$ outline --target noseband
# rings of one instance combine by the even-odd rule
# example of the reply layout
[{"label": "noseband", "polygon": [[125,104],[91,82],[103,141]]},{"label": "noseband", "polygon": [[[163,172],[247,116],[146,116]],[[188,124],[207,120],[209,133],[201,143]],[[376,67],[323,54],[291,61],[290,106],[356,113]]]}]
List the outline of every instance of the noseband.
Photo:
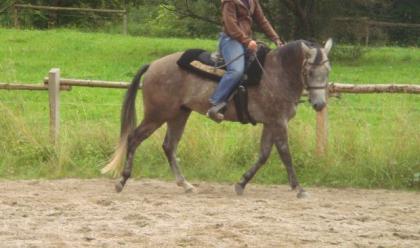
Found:
[{"label": "noseband", "polygon": [[319,63],[310,63],[306,58],[303,63],[302,78],[303,78],[304,86],[306,90],[324,90],[328,88],[328,82],[321,86],[312,86],[308,84],[308,72],[306,69],[306,65],[313,66],[321,66],[325,64],[330,61],[328,59],[323,61]]}]

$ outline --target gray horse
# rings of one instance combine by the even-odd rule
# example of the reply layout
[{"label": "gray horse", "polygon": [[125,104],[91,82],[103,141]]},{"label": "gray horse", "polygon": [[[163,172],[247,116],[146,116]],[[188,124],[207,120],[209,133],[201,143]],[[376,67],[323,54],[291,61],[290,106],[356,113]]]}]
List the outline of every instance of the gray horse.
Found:
[{"label": "gray horse", "polygon": [[[210,106],[208,99],[216,87],[215,83],[181,69],[176,63],[182,54],[175,53],[154,61],[151,65],[145,65],[139,70],[125,96],[121,116],[121,131],[119,145],[110,163],[102,169],[102,173],[112,172],[115,176],[121,172],[122,178],[116,185],[117,192],[121,192],[131,174],[135,149],[156,130],[166,122],[167,131],[163,144],[163,148],[171,168],[176,178],[177,185],[183,187],[186,192],[194,192],[194,187],[183,176],[176,160],[176,150],[191,112],[196,111],[204,115]],[[259,159],[243,176],[239,183],[235,184],[235,190],[238,195],[242,195],[246,185],[266,162],[271,152],[274,144],[287,170],[289,182],[292,189],[297,191],[297,197],[305,197],[307,192],[299,185],[293,165],[288,143],[288,121],[294,117],[297,105],[304,89],[309,90],[309,99],[315,111],[321,111],[326,105],[326,98],[328,86],[328,76],[331,69],[328,57],[333,42],[329,38],[324,47],[317,44],[305,41],[295,41],[272,51],[266,57],[263,76],[259,85],[249,89],[249,101],[248,106],[251,116],[259,123],[263,124]],[[140,85],[140,79],[144,74],[143,93],[144,117],[140,125],[136,128],[135,98]],[[229,103],[225,115],[225,120],[232,121],[238,121],[233,102]]]}]

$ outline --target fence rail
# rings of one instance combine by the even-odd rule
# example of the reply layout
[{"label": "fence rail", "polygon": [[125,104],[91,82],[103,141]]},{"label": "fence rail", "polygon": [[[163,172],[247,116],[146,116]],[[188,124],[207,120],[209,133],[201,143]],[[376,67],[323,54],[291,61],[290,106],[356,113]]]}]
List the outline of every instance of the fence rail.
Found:
[{"label": "fence rail", "polygon": [[329,93],[359,93],[357,94],[364,93],[403,93],[416,94],[420,94],[420,85],[406,84],[363,84],[361,85],[337,83],[330,83],[329,88]]},{"label": "fence rail", "polygon": [[358,24],[363,26],[365,31],[365,45],[368,46],[369,44],[370,39],[371,27],[388,27],[393,28],[397,27],[402,28],[409,28],[418,29],[420,28],[420,24],[418,23],[401,23],[389,22],[372,20],[368,17],[361,17],[357,18],[351,17],[337,17],[332,19],[335,21],[342,22],[354,22]]},{"label": "fence rail", "polygon": [[[59,136],[59,118],[60,110],[59,91],[70,91],[74,87],[88,87],[99,88],[122,89],[126,89],[130,86],[130,82],[118,82],[95,80],[67,79],[60,77],[60,70],[56,68],[50,70],[48,78],[44,78],[44,84],[34,85],[36,84],[20,84],[0,83],[0,90],[48,90],[49,94],[50,118],[50,132],[52,144],[58,144]],[[350,93],[354,94],[365,93],[392,93],[415,94],[420,94],[420,85],[400,84],[368,84],[360,85],[337,83],[330,83],[329,88],[330,96],[339,93]],[[320,155],[326,154],[328,141],[328,106],[320,112],[317,112],[316,123],[316,153]]]},{"label": "fence rail", "polygon": [[[110,88],[125,89],[129,88],[130,84],[129,82],[114,82],[110,81],[92,80],[71,79],[66,79],[62,78],[64,79],[60,79],[60,85],[69,87],[76,86],[83,87],[104,88]],[[44,78],[44,83],[48,85],[48,78]]]},{"label": "fence rail", "polygon": [[[48,90],[48,86],[47,84],[45,85],[39,84],[41,85],[33,84],[28,84],[12,83],[14,84],[8,83],[0,83],[0,89],[5,90],[22,90],[41,91],[46,91]],[[60,90],[63,91],[67,91],[71,90],[71,86],[65,85],[60,85]]]},{"label": "fence rail", "polygon": [[122,10],[104,9],[98,9],[86,8],[66,7],[45,6],[38,5],[24,4],[23,4],[14,4],[15,8],[20,8],[25,9],[23,8],[29,9],[44,10],[63,11],[73,11],[88,12],[107,13],[113,13],[126,14],[127,12],[126,10]]}]

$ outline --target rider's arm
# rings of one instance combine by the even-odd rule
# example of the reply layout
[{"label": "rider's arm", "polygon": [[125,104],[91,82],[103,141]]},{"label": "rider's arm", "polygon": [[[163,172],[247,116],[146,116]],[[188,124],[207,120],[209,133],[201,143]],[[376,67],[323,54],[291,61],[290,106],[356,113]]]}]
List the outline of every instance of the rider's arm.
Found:
[{"label": "rider's arm", "polygon": [[253,19],[257,22],[260,27],[264,32],[273,42],[277,43],[282,40],[280,40],[279,36],[273,28],[272,26],[265,16],[261,7],[259,0],[256,0],[255,3],[256,5],[255,10],[253,15]]},{"label": "rider's arm", "polygon": [[244,34],[244,33],[240,28],[238,25],[236,6],[234,2],[232,1],[225,1],[227,2],[223,2],[222,11],[223,20],[225,29],[225,31],[229,36],[247,46],[252,39]]}]

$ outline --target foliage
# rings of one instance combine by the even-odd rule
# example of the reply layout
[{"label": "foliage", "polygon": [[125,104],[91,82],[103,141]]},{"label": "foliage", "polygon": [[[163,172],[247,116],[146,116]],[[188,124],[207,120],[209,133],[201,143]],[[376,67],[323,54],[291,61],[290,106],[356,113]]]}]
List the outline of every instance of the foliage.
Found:
[{"label": "foliage", "polygon": [[[32,11],[24,9],[20,11],[20,18],[23,25],[26,26],[44,29],[57,26],[66,27],[71,27],[88,28],[92,29],[106,25],[110,22],[115,22],[122,17],[103,13],[70,12],[67,11],[60,12],[40,10]],[[75,0],[71,1],[59,0],[17,0],[16,2],[20,4],[42,5],[47,6],[72,7],[106,9],[123,9],[127,6],[135,6],[141,1],[135,0],[111,0],[113,1],[105,0]]]},{"label": "foliage", "polygon": [[360,61],[360,60],[367,50],[360,46],[340,46],[338,47],[337,47],[333,50],[332,51],[329,57],[332,61],[338,61],[342,62],[349,61]]},{"label": "foliage", "polygon": [[[188,18],[179,18],[176,13],[167,5],[163,4],[158,6],[145,6],[136,10],[131,10],[131,17],[135,16],[142,23],[138,24],[130,25],[130,33],[141,35],[159,37],[208,37],[210,33],[215,37],[218,31],[218,27],[212,24],[204,23],[204,24],[200,21],[191,22]],[[143,8],[146,8],[149,12],[149,16],[145,18],[141,16],[145,14]]]},{"label": "foliage", "polygon": [[[400,0],[371,0],[367,1],[357,0],[342,1],[328,0],[267,0],[260,1],[268,18],[284,40],[307,39],[327,40],[330,36],[341,43],[361,44],[364,40],[366,35],[366,26],[362,19],[367,17],[373,20],[397,23],[420,23],[420,1]],[[163,0],[159,1],[149,0],[78,0],[74,1],[54,0],[19,0],[20,3],[40,4],[55,6],[62,6],[121,9],[125,8],[129,10],[130,34],[164,37],[201,37],[214,38],[220,30],[221,23],[220,19],[220,0]],[[115,15],[91,13],[65,12],[28,11],[21,11],[21,22],[24,27],[35,28],[67,27],[89,30],[120,32],[121,28],[121,17]],[[387,44],[404,45],[419,45],[420,29],[414,28],[370,26],[370,42],[379,45]],[[0,14],[0,24],[9,26],[12,24],[11,17],[11,8]],[[351,17],[351,21],[337,21],[338,17]],[[8,0],[0,5],[0,12],[5,6],[13,0]]]}]

